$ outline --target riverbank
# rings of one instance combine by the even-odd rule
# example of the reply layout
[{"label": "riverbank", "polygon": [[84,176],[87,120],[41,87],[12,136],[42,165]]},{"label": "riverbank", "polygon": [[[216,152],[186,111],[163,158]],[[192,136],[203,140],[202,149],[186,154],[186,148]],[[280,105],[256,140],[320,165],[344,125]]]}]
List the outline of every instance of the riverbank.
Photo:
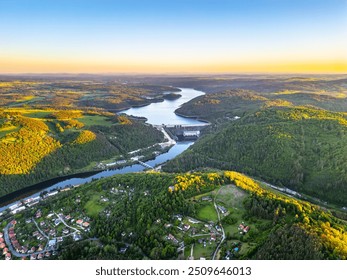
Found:
[{"label": "riverbank", "polygon": [[[160,143],[163,149],[163,153],[156,155],[154,159],[151,157],[143,159],[145,163],[153,167],[164,163],[174,158],[188,148],[194,142],[190,141],[176,143],[165,131],[162,126],[162,124],[190,124],[194,125],[207,123],[195,120],[178,116],[173,112],[186,101],[205,93],[191,89],[182,89],[181,90],[182,97],[173,101],[166,100],[160,103],[154,103],[144,107],[128,110],[124,113],[138,117],[144,117],[148,120],[147,123],[154,125],[157,129],[161,130],[165,137],[168,141]],[[132,164],[119,168],[118,166],[114,169],[109,168],[108,170],[101,169],[85,171],[54,178],[29,186],[15,192],[6,195],[0,198],[2,205],[6,205],[7,208],[18,201],[34,194],[44,191],[48,191],[59,188],[63,188],[69,185],[77,185],[86,183],[98,178],[111,176],[115,174],[144,171],[145,167],[140,164]],[[84,177],[86,173],[88,177]],[[158,124],[158,119],[161,122]]]}]

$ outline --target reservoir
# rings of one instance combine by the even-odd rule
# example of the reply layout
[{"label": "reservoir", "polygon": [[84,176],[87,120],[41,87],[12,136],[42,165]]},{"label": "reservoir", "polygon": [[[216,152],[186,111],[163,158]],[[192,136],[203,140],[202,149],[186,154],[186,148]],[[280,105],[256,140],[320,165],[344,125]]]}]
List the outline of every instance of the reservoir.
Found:
[{"label": "reservoir", "polygon": [[[69,185],[78,185],[86,183],[98,178],[108,177],[116,174],[120,174],[143,171],[146,168],[138,163],[133,165],[117,169],[78,174],[56,178],[25,188],[4,196],[0,198],[0,212],[6,209],[10,206],[16,203],[21,199],[37,196],[41,191],[49,191],[58,188],[63,188]],[[168,100],[158,103],[153,103],[144,107],[132,108],[119,112],[139,117],[147,117],[147,123],[155,125],[159,125],[163,124],[168,125],[207,125],[205,123],[195,119],[182,117],[175,114],[174,111],[184,103],[198,96],[206,94],[203,92],[188,88],[181,88],[181,97],[175,100]],[[147,164],[153,167],[174,158],[180,154],[193,144],[193,141],[189,141],[185,142],[177,142],[168,152],[161,154],[152,160],[146,161]]]}]

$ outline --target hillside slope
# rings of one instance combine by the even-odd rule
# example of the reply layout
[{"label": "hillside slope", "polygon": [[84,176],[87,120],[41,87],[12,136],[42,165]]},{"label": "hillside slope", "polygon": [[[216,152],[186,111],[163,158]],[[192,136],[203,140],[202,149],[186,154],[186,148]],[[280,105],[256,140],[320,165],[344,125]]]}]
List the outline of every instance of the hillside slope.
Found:
[{"label": "hillside slope", "polygon": [[335,113],[323,110],[303,107],[271,107],[252,114],[235,121],[229,121],[225,128],[213,134],[205,135],[183,154],[171,161],[163,169],[167,171],[185,171],[201,167],[209,167],[238,170],[276,184],[285,186],[316,197],[343,205],[347,204],[347,118],[345,113]]}]

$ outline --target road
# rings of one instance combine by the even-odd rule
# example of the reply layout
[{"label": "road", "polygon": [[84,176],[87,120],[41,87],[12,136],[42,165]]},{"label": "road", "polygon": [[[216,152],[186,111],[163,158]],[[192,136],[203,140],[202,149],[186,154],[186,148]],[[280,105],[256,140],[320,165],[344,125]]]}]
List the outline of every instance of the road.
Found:
[{"label": "road", "polygon": [[76,232],[81,232],[79,230],[68,225],[58,214],[54,212],[54,213],[63,224],[67,227],[74,230]]},{"label": "road", "polygon": [[215,251],[213,255],[212,260],[215,260],[217,254],[219,250],[221,245],[224,241],[226,236],[225,237],[225,232],[220,220],[220,215],[219,211],[217,207],[216,201],[216,197],[217,197],[220,191],[223,187],[221,187],[218,191],[214,198],[214,206],[217,213],[218,217],[219,224],[222,230],[222,238]]},{"label": "road", "polygon": [[17,252],[12,245],[12,243],[10,241],[8,233],[8,230],[11,224],[10,222],[4,229],[4,238],[7,245],[12,255],[19,258],[26,257],[28,257],[34,254],[35,255],[37,255],[41,253],[43,254],[46,253],[46,250],[38,251],[34,253],[28,254],[30,253],[25,253],[25,254]]}]

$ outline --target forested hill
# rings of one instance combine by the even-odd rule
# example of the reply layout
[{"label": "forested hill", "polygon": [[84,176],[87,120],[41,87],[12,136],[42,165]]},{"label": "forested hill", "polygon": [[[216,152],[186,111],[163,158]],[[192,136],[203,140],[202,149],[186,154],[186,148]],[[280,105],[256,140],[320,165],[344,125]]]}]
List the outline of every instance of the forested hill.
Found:
[{"label": "forested hill", "polygon": [[96,164],[103,160],[115,161],[119,159],[127,159],[130,151],[146,148],[164,141],[163,133],[149,125],[104,111],[80,110],[34,109],[20,108],[0,109],[0,196],[33,184],[57,177],[75,173],[95,170]]},{"label": "forested hill", "polygon": [[214,134],[209,134],[197,141],[195,145],[178,157],[168,163],[163,169],[171,171],[184,171],[202,167],[213,167],[223,169],[232,169],[244,172],[250,175],[257,176],[275,184],[285,186],[327,201],[334,202],[343,206],[347,204],[347,117],[345,113],[335,113],[323,110],[304,107],[268,107],[235,121],[229,121],[225,128]]}]

